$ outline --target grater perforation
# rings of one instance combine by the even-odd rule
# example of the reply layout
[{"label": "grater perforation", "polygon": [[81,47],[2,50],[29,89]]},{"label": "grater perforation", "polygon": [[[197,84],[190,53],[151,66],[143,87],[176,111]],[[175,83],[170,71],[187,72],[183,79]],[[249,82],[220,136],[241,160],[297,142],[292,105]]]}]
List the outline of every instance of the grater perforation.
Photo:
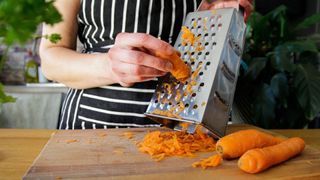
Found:
[{"label": "grater perforation", "polygon": [[180,51],[180,58],[191,68],[192,74],[183,84],[170,75],[167,75],[161,79],[146,111],[147,116],[168,127],[180,130],[182,129],[181,122],[185,122],[190,123],[187,130],[192,134],[195,130],[195,125],[200,124],[206,127],[210,130],[217,136],[224,135],[227,122],[229,118],[230,106],[232,104],[235,86],[238,73],[240,57],[241,56],[244,42],[245,26],[242,14],[235,9],[231,8],[227,9],[221,9],[213,11],[205,11],[189,13],[185,21],[185,26],[193,33],[196,40],[193,44],[180,41],[182,33],[180,33],[174,47]]}]

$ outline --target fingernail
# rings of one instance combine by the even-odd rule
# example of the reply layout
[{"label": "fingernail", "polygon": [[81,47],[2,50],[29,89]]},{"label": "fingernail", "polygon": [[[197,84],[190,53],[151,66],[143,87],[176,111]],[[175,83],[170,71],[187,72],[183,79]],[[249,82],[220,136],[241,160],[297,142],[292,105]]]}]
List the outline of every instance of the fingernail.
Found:
[{"label": "fingernail", "polygon": [[168,62],[167,64],[166,62],[166,69],[167,71],[171,71],[173,68],[173,67],[172,63]]}]

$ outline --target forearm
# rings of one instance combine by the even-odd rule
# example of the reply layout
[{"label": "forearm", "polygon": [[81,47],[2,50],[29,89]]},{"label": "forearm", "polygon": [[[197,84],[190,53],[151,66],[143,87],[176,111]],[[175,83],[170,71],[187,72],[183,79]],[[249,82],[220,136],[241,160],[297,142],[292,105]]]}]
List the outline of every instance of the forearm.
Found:
[{"label": "forearm", "polygon": [[115,83],[112,78],[112,74],[108,60],[108,56],[106,53],[96,54],[82,54],[70,49],[62,47],[51,47],[49,48],[42,49],[40,54],[42,61],[42,68],[46,77],[51,80],[53,80],[64,84],[69,87],[78,89],[82,89],[107,85]]}]

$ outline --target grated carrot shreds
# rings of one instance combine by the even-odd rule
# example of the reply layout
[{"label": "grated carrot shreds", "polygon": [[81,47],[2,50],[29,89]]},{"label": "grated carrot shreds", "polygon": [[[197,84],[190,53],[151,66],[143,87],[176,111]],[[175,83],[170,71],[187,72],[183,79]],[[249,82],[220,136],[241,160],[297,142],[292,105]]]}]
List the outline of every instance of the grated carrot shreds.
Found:
[{"label": "grated carrot shreds", "polygon": [[197,24],[197,22],[195,20],[193,23],[193,27],[196,28]]},{"label": "grated carrot shreds", "polygon": [[181,90],[177,90],[176,95],[176,100],[175,98],[176,102],[179,102],[181,99],[182,95],[180,91]]},{"label": "grated carrot shreds", "polygon": [[190,124],[191,123],[183,122],[178,125],[183,129],[180,130],[184,131],[187,131]]},{"label": "grated carrot shreds", "polygon": [[139,143],[138,142],[138,147],[140,151],[148,154],[157,161],[162,161],[165,157],[176,156],[186,156],[190,157],[195,156],[194,153],[200,151],[214,151],[216,142],[212,138],[206,134],[204,134],[201,130],[197,130],[195,134],[189,134],[185,132],[177,131],[165,131],[167,132],[155,131],[151,132],[145,135],[144,139]]},{"label": "grated carrot shreds", "polygon": [[181,37],[182,43],[182,45],[187,45],[185,44],[189,43],[193,46],[196,41],[197,43],[198,38],[196,38],[194,34],[185,26],[182,26],[182,30],[181,28],[182,33]]},{"label": "grated carrot shreds", "polygon": [[202,45],[198,45],[195,50],[196,51],[200,52],[200,51],[204,50],[204,47]]},{"label": "grated carrot shreds", "polygon": [[97,136],[103,137],[107,136],[107,133],[101,133]]},{"label": "grated carrot shreds", "polygon": [[171,85],[172,84],[167,83],[163,83],[164,88],[167,90],[168,94],[172,94]]},{"label": "grated carrot shreds", "polygon": [[204,169],[206,169],[208,167],[214,167],[218,166],[222,163],[223,157],[222,159],[221,155],[216,154],[200,161],[193,163],[192,166],[196,168],[196,167],[200,167]]}]

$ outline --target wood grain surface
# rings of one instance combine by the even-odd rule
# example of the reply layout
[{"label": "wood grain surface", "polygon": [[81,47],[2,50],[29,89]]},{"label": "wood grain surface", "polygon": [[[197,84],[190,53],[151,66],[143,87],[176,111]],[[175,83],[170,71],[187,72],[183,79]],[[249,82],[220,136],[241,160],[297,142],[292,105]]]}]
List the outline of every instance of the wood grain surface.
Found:
[{"label": "wood grain surface", "polygon": [[[206,153],[197,153],[195,158],[177,157],[171,157],[159,162],[155,162],[149,155],[139,152],[136,146],[136,142],[140,141],[147,132],[154,129],[109,129],[107,130],[93,130],[59,131],[51,137],[45,147],[25,175],[23,179],[124,179],[185,179],[249,179],[272,178],[299,179],[303,178],[312,179],[320,179],[320,151],[308,146],[302,154],[284,163],[259,174],[254,175],[248,174],[239,170],[236,164],[238,160],[224,161],[221,166],[204,170],[198,168],[194,168],[190,165],[196,161],[214,154],[214,152]],[[230,126],[228,133],[243,129],[250,128],[247,126]],[[122,134],[129,131],[134,133],[134,138],[128,139]]]}]

